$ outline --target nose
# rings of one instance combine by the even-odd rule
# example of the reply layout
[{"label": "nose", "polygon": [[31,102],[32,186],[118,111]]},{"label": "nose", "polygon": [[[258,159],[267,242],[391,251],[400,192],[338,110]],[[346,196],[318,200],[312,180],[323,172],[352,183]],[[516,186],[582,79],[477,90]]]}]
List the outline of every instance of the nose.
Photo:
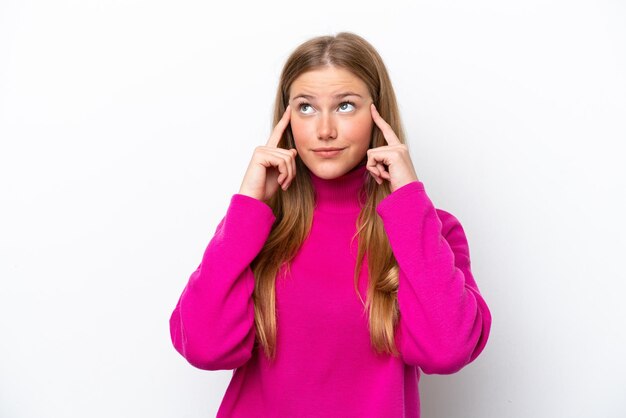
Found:
[{"label": "nose", "polygon": [[336,126],[333,116],[327,113],[322,113],[319,118],[317,128],[317,135],[319,140],[333,139],[337,137],[337,133]]}]

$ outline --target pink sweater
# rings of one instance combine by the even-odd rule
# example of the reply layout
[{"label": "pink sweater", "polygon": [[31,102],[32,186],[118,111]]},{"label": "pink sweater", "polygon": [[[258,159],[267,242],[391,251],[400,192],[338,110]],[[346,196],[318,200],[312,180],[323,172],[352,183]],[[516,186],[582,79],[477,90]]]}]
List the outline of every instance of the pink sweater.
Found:
[{"label": "pink sweater", "polygon": [[[235,369],[216,417],[312,418],[317,417],[420,417],[419,387],[420,370],[428,374],[452,374],[473,361],[484,348],[490,332],[491,314],[471,273],[468,243],[461,224],[452,214],[434,207],[420,180],[410,183],[396,190],[379,203],[377,210],[400,268],[398,296],[400,315],[395,340],[401,356],[377,355],[371,347],[367,317],[362,314],[363,307],[354,290],[353,278],[358,240],[350,244],[359,210],[357,191],[369,174],[363,165],[337,179],[327,180],[311,174],[317,202],[311,232],[292,264],[291,275],[285,280],[277,280],[277,348],[275,365],[268,362],[260,346],[255,346],[254,308],[252,301],[254,278],[249,265],[265,243],[275,219],[270,207],[261,201],[242,194],[233,194],[227,211],[205,251],[200,265],[192,274],[170,318],[171,339],[175,348],[192,366],[207,370]],[[365,259],[360,278],[361,296],[366,299],[367,263]]]}]

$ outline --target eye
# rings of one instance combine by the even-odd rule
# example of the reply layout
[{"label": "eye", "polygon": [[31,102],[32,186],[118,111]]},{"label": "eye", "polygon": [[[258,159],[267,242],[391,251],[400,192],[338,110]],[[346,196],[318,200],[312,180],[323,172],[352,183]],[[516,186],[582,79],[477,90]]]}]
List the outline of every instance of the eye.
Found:
[{"label": "eye", "polygon": [[354,103],[350,102],[344,102],[339,105],[339,109],[343,112],[342,113],[348,112],[352,110],[354,110],[355,106]]},{"label": "eye", "polygon": [[298,104],[300,112],[304,113],[305,114],[309,114],[312,112],[312,108],[310,104],[306,103],[303,102],[303,103]]}]

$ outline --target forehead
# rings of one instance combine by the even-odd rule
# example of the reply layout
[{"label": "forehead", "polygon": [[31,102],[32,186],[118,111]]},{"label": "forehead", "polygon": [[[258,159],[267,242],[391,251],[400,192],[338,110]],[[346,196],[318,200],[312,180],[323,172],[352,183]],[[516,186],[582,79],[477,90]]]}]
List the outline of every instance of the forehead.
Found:
[{"label": "forehead", "polygon": [[332,66],[326,66],[305,72],[298,76],[293,82],[290,89],[290,97],[300,94],[309,94],[317,96],[329,96],[346,91],[351,91],[362,94],[363,96],[368,95],[368,91],[367,86],[364,81],[346,69]]}]

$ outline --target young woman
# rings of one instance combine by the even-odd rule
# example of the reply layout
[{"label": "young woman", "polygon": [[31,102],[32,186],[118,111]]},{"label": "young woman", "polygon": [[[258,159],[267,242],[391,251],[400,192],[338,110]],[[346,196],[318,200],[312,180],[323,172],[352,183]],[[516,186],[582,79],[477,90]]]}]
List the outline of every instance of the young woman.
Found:
[{"label": "young woman", "polygon": [[282,72],[276,97],[273,130],[266,144],[256,147],[238,192],[232,196],[226,213],[187,284],[169,320],[173,347],[195,367],[206,370],[235,369],[217,415],[223,417],[419,417],[418,383],[421,373],[452,374],[474,360],[485,347],[491,327],[491,314],[471,273],[468,243],[460,222],[450,213],[434,207],[416,173],[404,137],[394,91],[381,57],[367,41],[352,33],[318,37],[303,43],[290,55]]}]

